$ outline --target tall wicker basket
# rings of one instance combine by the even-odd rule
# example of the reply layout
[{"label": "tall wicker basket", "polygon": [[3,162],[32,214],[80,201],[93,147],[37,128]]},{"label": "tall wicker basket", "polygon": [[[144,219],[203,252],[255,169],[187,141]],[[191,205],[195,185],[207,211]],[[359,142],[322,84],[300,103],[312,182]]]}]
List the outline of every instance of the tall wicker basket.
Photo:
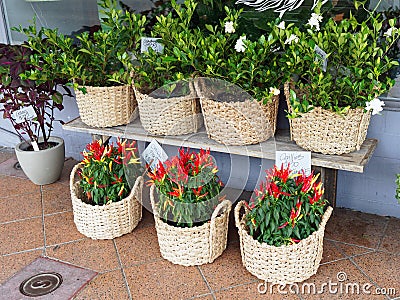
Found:
[{"label": "tall wicker basket", "polygon": [[142,217],[142,197],[143,177],[139,176],[136,180],[134,185],[129,195],[121,201],[99,206],[89,205],[81,200],[82,192],[78,181],[75,181],[75,176],[80,164],[77,164],[73,169],[70,176],[70,189],[73,207],[74,221],[79,232],[93,239],[112,239],[131,232],[138,224]]},{"label": "tall wicker basket", "polygon": [[[200,98],[205,127],[209,138],[226,145],[243,145],[256,144],[265,141],[275,134],[278,110],[279,96],[274,96],[266,105],[260,102],[252,99],[247,99],[243,101],[219,101],[218,99],[209,97],[214,93],[206,90],[209,88],[201,79],[196,79],[195,84],[197,93]],[[234,92],[231,97],[235,98]]]},{"label": "tall wicker basket", "polygon": [[141,93],[139,90],[135,89],[135,93],[139,108],[139,112],[141,123],[144,129],[151,134],[158,135],[180,135],[192,133],[196,133],[203,123],[203,119],[201,115],[200,104],[193,87],[193,83],[189,82],[190,93],[186,96],[176,96],[164,98],[159,98],[151,94],[149,95]]},{"label": "tall wicker basket", "polygon": [[200,226],[195,226],[190,228],[176,227],[168,224],[162,220],[159,216],[154,198],[154,186],[152,186],[150,192],[150,198],[153,211],[160,250],[162,257],[175,264],[186,266],[191,266],[200,265],[213,262],[216,258],[220,256],[226,248],[227,242],[229,215],[231,208],[231,201],[225,200],[216,207],[213,213],[210,221]]},{"label": "tall wicker basket", "polygon": [[[298,118],[289,119],[291,139],[295,141],[297,145],[309,151],[338,155],[348,153],[359,150],[365,140],[369,126],[371,113],[365,112],[363,108],[350,109],[348,113],[344,116],[338,114],[320,107],[315,107],[312,111],[305,113],[300,113]],[[289,112],[293,112],[290,102],[290,88],[294,88],[287,83],[284,88]]]},{"label": "tall wicker basket", "polygon": [[[310,236],[296,244],[278,247],[259,242],[250,236],[246,227],[244,218],[248,210],[244,204],[244,201],[240,201],[235,208],[235,222],[239,232],[242,263],[249,272],[262,280],[276,284],[289,284],[297,282],[301,282],[309,278],[317,272],[322,258],[324,233],[326,224],[330,217],[333,209],[329,206],[323,216],[318,230],[312,233]],[[240,212],[243,207],[246,213],[240,218]]]},{"label": "tall wicker basket", "polygon": [[131,85],[122,85],[124,86],[99,87],[85,86],[87,93],[85,94],[79,90],[76,91],[76,99],[81,119],[87,125],[94,127],[110,127],[127,124],[134,120],[138,116],[137,107],[137,103],[135,98],[134,91]]}]

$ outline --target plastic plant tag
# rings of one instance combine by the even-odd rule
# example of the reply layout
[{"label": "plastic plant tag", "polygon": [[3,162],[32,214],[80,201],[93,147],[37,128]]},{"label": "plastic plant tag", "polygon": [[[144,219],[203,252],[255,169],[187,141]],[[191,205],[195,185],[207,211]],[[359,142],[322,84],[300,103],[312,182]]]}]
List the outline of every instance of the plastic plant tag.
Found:
[{"label": "plastic plant tag", "polygon": [[36,141],[31,141],[31,144],[35,152],[36,151],[40,151],[40,150]]},{"label": "plastic plant tag", "polygon": [[37,116],[32,106],[26,106],[28,107],[24,107],[18,110],[13,112],[11,116],[17,124],[19,124],[28,120],[30,120],[36,117],[38,117]]},{"label": "plastic plant tag", "polygon": [[317,55],[317,59],[321,61],[322,63],[322,68],[325,73],[327,69],[327,56],[326,52],[321,49],[321,48],[316,45],[315,44],[314,51],[315,51]]},{"label": "plastic plant tag", "polygon": [[280,168],[282,164],[285,169],[290,163],[290,168],[294,173],[298,173],[304,171],[307,176],[311,173],[311,152],[307,151],[276,151],[276,155],[275,162],[276,166]]},{"label": "plastic plant tag", "polygon": [[154,138],[142,153],[142,156],[148,165],[150,165],[151,170],[155,170],[157,166],[160,161],[163,162],[167,160],[168,156],[164,150],[160,145]]},{"label": "plastic plant tag", "polygon": [[146,37],[142,37],[141,40],[141,53],[148,52],[148,49],[151,48],[156,52],[162,53],[163,51],[164,46],[159,42],[160,38],[154,38]]}]

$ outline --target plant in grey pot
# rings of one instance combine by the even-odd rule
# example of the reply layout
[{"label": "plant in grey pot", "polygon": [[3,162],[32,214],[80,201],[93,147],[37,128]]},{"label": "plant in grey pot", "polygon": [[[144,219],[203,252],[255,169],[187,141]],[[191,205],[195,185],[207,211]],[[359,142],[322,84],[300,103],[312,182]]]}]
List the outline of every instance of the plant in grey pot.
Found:
[{"label": "plant in grey pot", "polygon": [[[15,148],[16,155],[23,171],[32,182],[39,185],[52,183],[60,177],[64,163],[64,142],[61,138],[52,136],[53,122],[56,121],[55,112],[63,109],[63,95],[56,87],[62,86],[66,94],[72,95],[60,77],[56,66],[52,65],[53,59],[57,54],[55,50],[48,46],[45,40],[41,40],[41,31],[37,31],[35,39],[31,37],[28,42],[22,45],[0,45],[0,110],[3,114],[3,118],[9,119],[22,141]],[[30,47],[28,43],[39,44],[39,39],[41,47],[35,50]]]},{"label": "plant in grey pot", "polygon": [[400,205],[400,173],[396,175],[396,190],[395,197]]}]

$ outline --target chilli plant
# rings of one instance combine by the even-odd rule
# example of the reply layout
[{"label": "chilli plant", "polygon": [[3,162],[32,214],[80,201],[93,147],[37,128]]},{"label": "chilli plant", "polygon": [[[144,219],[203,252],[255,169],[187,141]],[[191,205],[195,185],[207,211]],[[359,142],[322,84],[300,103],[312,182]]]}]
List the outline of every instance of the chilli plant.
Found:
[{"label": "chilli plant", "polygon": [[311,174],[307,175],[303,173],[291,173],[290,167],[284,168],[283,166],[279,169],[277,166],[267,171],[266,182],[261,184],[259,190],[255,190],[255,198],[252,198],[248,207],[249,212],[246,216],[246,225],[248,226],[250,235],[255,239],[262,243],[275,246],[294,244],[307,237],[318,229],[320,223],[328,200],[323,199],[323,193],[322,182],[317,182],[318,175]]},{"label": "chilli plant", "polygon": [[86,146],[86,150],[82,152],[84,158],[81,163],[81,166],[77,173],[80,179],[79,183],[83,193],[83,201],[93,205],[105,205],[112,202],[116,202],[120,201],[129,195],[131,183],[130,184],[129,179],[139,175],[140,169],[140,161],[137,154],[136,142],[122,141],[118,139],[116,144],[105,145],[100,141],[94,141]]},{"label": "chilli plant", "polygon": [[181,148],[178,155],[168,160],[163,163],[159,162],[156,169],[147,173],[151,179],[149,183],[156,186],[158,194],[158,200],[157,207],[160,217],[166,222],[181,227],[191,227],[196,225],[200,225],[209,220],[215,208],[223,198],[220,194],[223,185],[219,178],[216,174],[218,170],[209,151],[201,149],[198,153]]}]

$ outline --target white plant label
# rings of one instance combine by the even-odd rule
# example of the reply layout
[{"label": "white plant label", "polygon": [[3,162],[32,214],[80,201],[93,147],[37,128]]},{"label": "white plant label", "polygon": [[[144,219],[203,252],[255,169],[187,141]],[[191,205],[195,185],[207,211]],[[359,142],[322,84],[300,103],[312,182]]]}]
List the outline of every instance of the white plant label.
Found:
[{"label": "white plant label", "polygon": [[141,53],[148,52],[148,49],[151,48],[156,52],[162,53],[163,51],[164,46],[159,42],[160,38],[154,38],[146,37],[142,37],[141,40]]},{"label": "white plant label", "polygon": [[165,162],[168,158],[168,156],[164,150],[160,145],[154,138],[142,153],[142,156],[146,163],[150,165],[151,170],[155,170],[159,162]]},{"label": "white plant label", "polygon": [[325,73],[327,69],[327,56],[326,52],[321,49],[321,48],[316,45],[315,44],[314,51],[315,51],[317,55],[317,59],[322,62],[322,68]]},{"label": "white plant label", "polygon": [[31,144],[35,152],[36,151],[40,151],[40,150],[36,141],[31,141]]},{"label": "white plant label", "polygon": [[275,164],[279,169],[283,163],[283,167],[287,167],[289,164],[292,172],[297,173],[302,172],[303,169],[306,175],[311,174],[311,152],[307,151],[276,151]]},{"label": "white plant label", "polygon": [[26,106],[28,107],[24,107],[18,110],[13,112],[11,116],[15,121],[18,125],[19,124],[28,120],[30,120],[36,117],[37,116],[32,106]]}]

